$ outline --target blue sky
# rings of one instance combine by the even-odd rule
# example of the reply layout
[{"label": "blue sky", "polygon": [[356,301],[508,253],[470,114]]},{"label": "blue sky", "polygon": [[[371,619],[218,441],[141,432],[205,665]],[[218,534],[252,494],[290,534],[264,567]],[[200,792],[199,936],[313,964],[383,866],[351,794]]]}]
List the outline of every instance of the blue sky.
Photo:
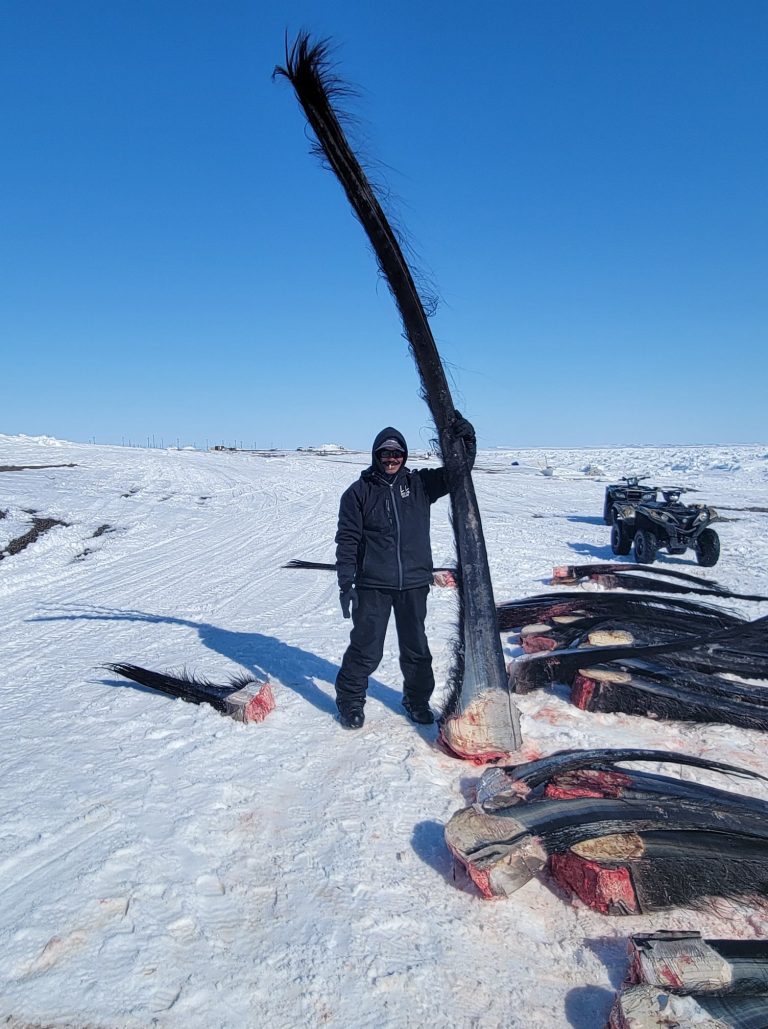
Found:
[{"label": "blue sky", "polygon": [[104,442],[225,443],[289,448],[327,442],[365,448],[381,425],[396,424],[416,448],[432,436],[428,413],[390,295],[335,179],[310,154],[304,122],[288,82],[270,80],[285,38],[302,28],[336,41],[338,71],[361,89],[351,108],[368,165],[394,196],[388,208],[407,232],[421,271],[442,299],[432,326],[461,410],[476,424],[481,447],[762,441],[765,437],[766,331],[768,324],[768,5],[762,0],[525,0],[482,4],[289,0],[284,4],[216,0],[14,0],[3,8],[0,44],[0,128],[5,150],[0,203],[0,335],[4,355],[0,380],[0,431]]}]

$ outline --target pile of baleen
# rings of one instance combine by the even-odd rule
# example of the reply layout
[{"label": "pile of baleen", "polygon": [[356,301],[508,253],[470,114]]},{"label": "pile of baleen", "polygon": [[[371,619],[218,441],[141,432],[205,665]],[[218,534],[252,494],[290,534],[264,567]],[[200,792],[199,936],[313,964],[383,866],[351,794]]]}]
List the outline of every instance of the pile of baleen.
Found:
[{"label": "pile of baleen", "polygon": [[696,902],[709,897],[768,897],[768,801],[632,765],[687,766],[722,775],[724,780],[767,780],[756,773],[727,764],[669,751],[626,748],[564,751],[528,763],[486,770],[479,782],[475,803],[453,815],[445,829],[446,842],[484,897],[508,896],[541,872],[594,909],[607,914],[640,914]]},{"label": "pile of baleen", "polygon": [[504,603],[498,609],[500,631],[517,631],[524,655],[508,665],[510,687],[521,694],[559,682],[571,688],[571,700],[583,710],[627,713],[666,719],[730,724],[746,728],[768,730],[768,689],[761,683],[768,678],[768,616],[752,621],[713,605],[684,598],[642,593],[576,590],[547,594]]},{"label": "pile of baleen", "polygon": [[630,965],[626,979],[617,995],[609,1017],[608,1029],[653,1029],[664,1026],[696,1026],[723,1029],[764,1029],[768,1023],[768,940],[703,939],[698,931],[662,931],[632,935],[628,942]]},{"label": "pile of baleen", "polygon": [[[571,698],[578,707],[591,711],[628,713],[675,720],[726,723],[748,728],[768,729],[768,690],[759,683],[768,678],[768,617],[753,621],[709,603],[684,598],[623,590],[613,591],[562,590],[503,603],[497,607],[498,628],[501,633],[516,632],[525,656],[507,665],[511,691],[521,693],[559,683],[571,686]],[[615,571],[627,566],[606,563],[557,567],[552,581],[576,583],[586,578],[610,586],[624,586],[664,592],[672,578],[671,592],[698,592],[722,598],[758,601],[768,598],[732,592],[725,586],[688,573],[655,568],[656,576],[632,575],[618,583]],[[333,570],[334,564],[294,560],[283,567]],[[436,585],[453,582],[454,570],[436,568]]]}]

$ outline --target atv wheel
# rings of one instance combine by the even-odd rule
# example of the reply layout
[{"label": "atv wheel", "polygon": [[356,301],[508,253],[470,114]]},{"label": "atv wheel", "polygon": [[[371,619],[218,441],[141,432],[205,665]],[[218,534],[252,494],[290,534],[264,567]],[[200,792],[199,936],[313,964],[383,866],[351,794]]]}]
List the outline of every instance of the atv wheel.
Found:
[{"label": "atv wheel", "polygon": [[695,545],[695,551],[698,564],[704,567],[710,567],[715,565],[719,559],[720,551],[720,542],[718,534],[712,528],[705,528],[698,538]]},{"label": "atv wheel", "polygon": [[638,530],[635,535],[634,540],[634,555],[636,563],[649,564],[654,563],[658,544],[655,536],[652,532],[645,530]]},{"label": "atv wheel", "polygon": [[603,516],[603,520],[605,524],[611,524],[613,516],[613,504],[610,499],[606,498],[604,505]]},{"label": "atv wheel", "polygon": [[629,554],[632,544],[632,539],[621,522],[614,521],[611,530],[611,549],[614,554],[625,556]]}]

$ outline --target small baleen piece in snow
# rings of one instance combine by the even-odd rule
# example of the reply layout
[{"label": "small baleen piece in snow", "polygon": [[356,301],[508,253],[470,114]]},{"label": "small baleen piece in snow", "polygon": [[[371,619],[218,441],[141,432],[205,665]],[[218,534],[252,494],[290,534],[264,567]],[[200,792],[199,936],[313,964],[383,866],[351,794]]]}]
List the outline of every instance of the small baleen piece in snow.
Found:
[{"label": "small baleen piece in snow", "polygon": [[[433,585],[441,587],[458,587],[458,569],[451,567],[438,567],[433,569]],[[300,559],[291,559],[281,568],[295,570],[299,569],[314,570],[335,571],[337,566],[333,563],[316,562]]]},{"label": "small baleen piece in snow", "polygon": [[715,1026],[721,1029],[752,1029],[768,1025],[768,940],[703,939],[698,931],[661,931],[633,935],[628,942],[630,965],[626,979],[616,998],[609,1017],[608,1029],[650,1029],[665,1025]]},{"label": "small baleen piece in snow", "polygon": [[687,593],[753,601],[767,601],[768,596],[734,592],[716,581],[692,574],[664,568],[648,568],[641,566],[630,569],[624,564],[611,562],[599,563],[559,566],[553,567],[552,585],[572,585],[588,580],[610,589],[625,589],[666,593]]},{"label": "small baleen piece in snow", "polygon": [[651,761],[678,766],[683,764],[742,777],[764,779],[751,771],[672,752],[620,750],[569,751],[520,766],[490,770],[481,780],[476,804],[455,813],[445,828],[447,844],[485,897],[510,895],[545,868],[559,886],[602,914],[639,914],[697,902],[709,897],[768,896],[768,802],[655,772],[618,768],[618,763]]},{"label": "small baleen piece in snow", "polygon": [[263,721],[276,705],[270,683],[257,680],[245,674],[232,678],[227,685],[218,685],[203,677],[186,675],[176,676],[150,670],[132,664],[116,663],[105,666],[112,672],[172,697],[196,704],[208,704],[223,714],[245,723]]}]

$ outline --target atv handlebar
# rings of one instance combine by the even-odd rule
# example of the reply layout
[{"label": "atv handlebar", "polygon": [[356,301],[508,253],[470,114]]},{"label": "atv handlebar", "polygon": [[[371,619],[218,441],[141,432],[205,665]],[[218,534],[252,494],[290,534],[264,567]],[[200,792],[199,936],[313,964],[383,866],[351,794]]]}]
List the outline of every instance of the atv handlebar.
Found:
[{"label": "atv handlebar", "polygon": [[646,480],[651,476],[647,475],[643,475],[641,476],[626,476],[621,478],[621,481],[627,483],[628,486],[637,485],[642,481]]}]

